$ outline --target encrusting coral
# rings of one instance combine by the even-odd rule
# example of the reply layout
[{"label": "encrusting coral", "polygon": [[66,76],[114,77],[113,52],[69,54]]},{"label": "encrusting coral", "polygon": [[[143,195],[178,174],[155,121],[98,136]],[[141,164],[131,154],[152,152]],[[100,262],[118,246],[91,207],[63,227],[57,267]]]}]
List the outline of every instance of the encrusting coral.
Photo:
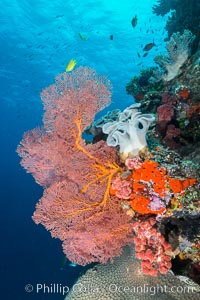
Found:
[{"label": "encrusting coral", "polygon": [[127,202],[133,210],[143,215],[154,214],[161,214],[166,211],[166,207],[172,199],[180,195],[184,195],[186,189],[191,186],[195,184],[196,180],[195,178],[173,178],[167,174],[166,169],[162,167],[155,161],[146,159],[141,165],[135,164],[137,166],[136,169],[133,163],[132,172],[127,174],[126,180],[121,178],[114,178],[111,185],[110,190],[110,194],[123,199],[127,201]]}]

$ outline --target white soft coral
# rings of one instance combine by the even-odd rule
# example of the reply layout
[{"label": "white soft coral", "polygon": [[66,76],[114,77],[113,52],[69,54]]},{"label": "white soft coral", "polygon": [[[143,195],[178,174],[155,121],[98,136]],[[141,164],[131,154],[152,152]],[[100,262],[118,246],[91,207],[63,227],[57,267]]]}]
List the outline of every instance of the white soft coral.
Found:
[{"label": "white soft coral", "polygon": [[161,70],[160,74],[162,79],[165,81],[169,81],[176,77],[179,73],[181,66],[185,63],[189,56],[191,52],[191,46],[195,38],[195,36],[188,30],[184,30],[183,34],[182,35],[178,32],[173,34],[170,39],[170,41],[166,44],[166,48],[168,53],[167,55],[159,55],[154,58],[154,61],[160,66]]},{"label": "white soft coral", "polygon": [[147,146],[146,139],[146,133],[150,125],[155,119],[152,114],[143,114],[137,110],[141,104],[133,104],[120,113],[118,118],[116,121],[112,121],[104,124],[102,129],[104,133],[108,135],[107,140],[107,144],[114,147],[119,146],[120,157],[123,161],[127,158],[136,155],[143,149]]}]

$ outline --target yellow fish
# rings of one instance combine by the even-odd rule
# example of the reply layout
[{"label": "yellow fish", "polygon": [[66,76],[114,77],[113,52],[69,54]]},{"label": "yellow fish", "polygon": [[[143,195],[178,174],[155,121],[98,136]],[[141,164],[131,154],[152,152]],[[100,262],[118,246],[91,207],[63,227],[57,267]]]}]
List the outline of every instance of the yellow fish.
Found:
[{"label": "yellow fish", "polygon": [[69,72],[73,70],[76,65],[76,60],[72,59],[71,59],[68,64],[66,68],[66,72]]}]

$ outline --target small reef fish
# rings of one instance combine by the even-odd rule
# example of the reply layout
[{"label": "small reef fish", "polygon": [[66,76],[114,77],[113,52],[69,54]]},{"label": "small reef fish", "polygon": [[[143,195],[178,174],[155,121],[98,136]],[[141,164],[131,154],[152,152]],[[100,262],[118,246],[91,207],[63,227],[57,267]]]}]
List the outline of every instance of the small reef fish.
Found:
[{"label": "small reef fish", "polygon": [[69,266],[72,267],[77,267],[77,264],[71,262],[70,264],[69,262]]},{"label": "small reef fish", "polygon": [[110,36],[110,40],[113,40],[114,37],[112,33]]},{"label": "small reef fish", "polygon": [[143,57],[146,57],[148,54],[148,52],[145,52],[143,55]]},{"label": "small reef fish", "polygon": [[65,255],[62,260],[60,270],[63,271],[65,266],[67,263],[68,261],[69,263],[68,266],[71,267],[77,267],[77,264],[76,264],[72,262],[70,262],[69,261]]},{"label": "small reef fish", "polygon": [[81,33],[78,33],[79,36],[81,40],[86,41],[87,41],[87,37]]},{"label": "small reef fish", "polygon": [[131,23],[133,28],[136,27],[137,23],[138,20],[137,15],[135,15],[132,20]]},{"label": "small reef fish", "polygon": [[143,51],[147,51],[151,50],[154,46],[156,46],[154,42],[150,43],[149,43],[144,46]]},{"label": "small reef fish", "polygon": [[55,18],[60,18],[64,17],[64,14],[60,14],[55,16],[57,17]]},{"label": "small reef fish", "polygon": [[139,52],[137,52],[137,55],[140,59],[141,56]]},{"label": "small reef fish", "polygon": [[72,59],[71,59],[68,64],[66,68],[66,72],[69,72],[73,70],[76,65],[76,60]]}]

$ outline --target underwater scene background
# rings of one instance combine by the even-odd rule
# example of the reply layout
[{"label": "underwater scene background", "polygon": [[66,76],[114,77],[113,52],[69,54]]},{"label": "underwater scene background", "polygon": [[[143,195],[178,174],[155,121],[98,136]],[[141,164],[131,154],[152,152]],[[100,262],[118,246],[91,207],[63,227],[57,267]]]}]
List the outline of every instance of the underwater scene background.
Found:
[{"label": "underwater scene background", "polygon": [[[145,280],[154,287],[157,283],[174,281],[179,286],[178,279],[165,274],[171,269],[176,274],[200,284],[199,242],[200,128],[200,106],[199,102],[200,82],[200,5],[198,0],[161,0],[157,1],[101,0],[54,0],[50,1],[42,0],[3,0],[0,15],[1,62],[0,73],[1,171],[1,255],[1,299],[64,299],[67,293],[63,293],[62,287],[71,288],[82,274],[87,273],[81,282],[94,281],[94,285],[100,284],[99,274],[109,274],[112,270],[124,284],[144,284]],[[61,184],[65,176],[71,179],[65,198],[79,187],[82,195],[96,195],[94,207],[105,210],[105,215],[93,223],[86,223],[92,217],[86,212],[83,217],[72,210],[77,199],[73,199],[72,206],[66,208],[61,199],[66,192]],[[69,299],[144,299],[144,294],[98,294],[94,292],[89,294],[69,294]],[[96,263],[106,263],[122,253],[122,247],[135,244],[135,254],[126,249],[120,261],[114,260],[113,268],[108,263],[105,269],[97,268]],[[98,237],[98,247],[84,244],[86,237],[81,221],[89,234],[93,225],[93,235]],[[176,293],[172,295],[160,293],[158,299],[194,299],[193,294],[180,295]],[[61,148],[66,146],[67,152],[53,152],[59,134],[64,137],[64,144],[59,144]],[[65,166],[58,157],[64,155],[74,161],[65,175]],[[80,89],[80,102],[70,94],[71,82]],[[67,91],[71,97],[71,104],[67,105],[58,101]],[[137,277],[134,282],[125,273],[134,274],[140,269],[147,277]],[[52,193],[60,202],[47,206],[45,201],[51,201]],[[146,236],[154,236],[154,242],[142,238],[141,227]],[[90,267],[96,274],[96,281],[86,272]],[[105,234],[100,232],[106,222],[110,223]],[[108,198],[113,200],[114,206],[107,207]],[[44,125],[46,130],[29,131]],[[198,289],[195,284],[195,299],[199,299]],[[72,217],[67,226],[65,222],[68,214]],[[43,92],[41,101],[40,92],[53,84],[53,86]],[[71,143],[76,145],[75,157]],[[110,284],[109,278],[105,275],[104,280]],[[81,195],[81,205],[86,199]],[[43,201],[35,207],[37,203],[43,196]],[[65,228],[70,231],[66,238]],[[88,170],[85,174],[81,164]],[[86,208],[77,206],[78,211]],[[62,73],[55,83],[55,77]],[[93,84],[85,87],[87,81]],[[87,245],[90,250],[84,254]],[[22,140],[23,133],[29,132]],[[131,263],[133,256],[138,259]],[[47,112],[44,116],[43,104]],[[53,188],[56,181],[55,196]],[[34,178],[19,165],[23,166]],[[56,174],[54,168],[60,168]],[[149,293],[148,300],[153,297]],[[56,210],[61,207],[62,212]]]}]

